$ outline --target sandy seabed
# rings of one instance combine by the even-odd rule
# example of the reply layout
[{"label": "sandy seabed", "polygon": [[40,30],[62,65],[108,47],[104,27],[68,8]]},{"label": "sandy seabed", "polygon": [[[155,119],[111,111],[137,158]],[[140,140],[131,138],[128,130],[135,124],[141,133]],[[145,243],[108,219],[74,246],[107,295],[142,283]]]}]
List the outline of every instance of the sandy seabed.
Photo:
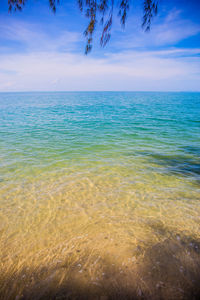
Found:
[{"label": "sandy seabed", "polygon": [[[197,199],[198,195],[193,194],[194,201],[181,201],[176,194],[156,192],[152,186],[134,183],[129,186],[124,186],[121,191],[117,188],[121,178],[108,175],[104,177],[91,174],[84,177],[71,176],[66,183],[66,178],[62,176],[56,180],[50,179],[28,182],[21,186],[16,183],[1,190],[1,195],[4,202],[1,211],[1,249],[0,272],[0,299],[4,300],[21,299],[165,299],[199,299],[200,293],[200,250],[199,227],[199,208]],[[178,184],[172,180],[172,185]]]}]

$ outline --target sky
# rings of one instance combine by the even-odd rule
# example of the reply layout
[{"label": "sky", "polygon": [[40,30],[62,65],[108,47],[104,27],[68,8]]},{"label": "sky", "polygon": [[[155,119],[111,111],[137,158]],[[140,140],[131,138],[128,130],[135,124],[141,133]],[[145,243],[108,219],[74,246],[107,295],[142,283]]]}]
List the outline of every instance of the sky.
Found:
[{"label": "sky", "polygon": [[48,6],[48,0],[28,0],[22,12],[8,13],[8,7],[7,0],[1,0],[0,9],[0,92],[29,91],[200,91],[200,0],[160,0],[158,8],[158,15],[153,19],[151,31],[147,33],[141,28],[143,10],[142,5],[142,0],[135,0],[131,6],[125,28],[121,28],[116,7],[113,23],[111,39],[105,48],[100,47],[99,42],[102,28],[99,23],[95,34],[92,52],[87,55],[84,53],[86,41],[83,34],[88,22],[84,15],[80,13],[76,0],[61,0],[55,15]]}]

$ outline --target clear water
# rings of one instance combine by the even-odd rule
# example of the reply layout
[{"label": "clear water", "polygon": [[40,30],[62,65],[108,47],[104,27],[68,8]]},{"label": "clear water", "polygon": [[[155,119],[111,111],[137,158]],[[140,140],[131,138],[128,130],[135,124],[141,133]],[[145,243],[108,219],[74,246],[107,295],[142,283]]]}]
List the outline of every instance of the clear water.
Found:
[{"label": "clear water", "polygon": [[70,259],[79,266],[81,258],[86,257],[87,280],[93,281],[98,268],[94,268],[94,262],[98,257],[124,264],[140,256],[149,247],[171,236],[185,236],[199,239],[200,232],[200,93],[79,92],[79,93],[0,93],[0,213],[1,267],[4,274],[12,274],[28,268],[36,269],[42,266],[52,266],[65,261],[69,254],[74,256]]}]

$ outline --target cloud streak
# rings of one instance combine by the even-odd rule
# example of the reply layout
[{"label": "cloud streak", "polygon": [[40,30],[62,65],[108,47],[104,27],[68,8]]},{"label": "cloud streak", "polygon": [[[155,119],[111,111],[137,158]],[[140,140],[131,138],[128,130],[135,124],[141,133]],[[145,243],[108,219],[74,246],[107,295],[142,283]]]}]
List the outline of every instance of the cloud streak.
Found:
[{"label": "cloud streak", "polygon": [[181,41],[196,35],[200,33],[200,24],[193,23],[191,20],[181,18],[181,10],[172,10],[164,19],[162,23],[158,24],[153,24],[150,32],[146,33],[138,26],[138,21],[134,24],[132,26],[128,24],[129,28],[129,32],[130,31],[135,33],[128,33],[121,37],[121,40],[115,42],[116,47],[121,48],[131,49],[140,47],[145,48],[151,47],[170,46],[174,46]]},{"label": "cloud streak", "polygon": [[[8,24],[6,21],[0,23],[0,33],[1,39],[3,39],[6,45],[6,41],[17,42],[23,46],[23,50],[27,52],[37,52],[56,51],[60,51],[73,50],[79,42],[84,40],[81,34],[76,32],[72,32],[65,30],[59,30],[55,33],[53,35],[50,29],[48,32],[48,28],[42,28],[41,25],[19,21],[14,20]],[[13,48],[16,50],[16,47]]]}]

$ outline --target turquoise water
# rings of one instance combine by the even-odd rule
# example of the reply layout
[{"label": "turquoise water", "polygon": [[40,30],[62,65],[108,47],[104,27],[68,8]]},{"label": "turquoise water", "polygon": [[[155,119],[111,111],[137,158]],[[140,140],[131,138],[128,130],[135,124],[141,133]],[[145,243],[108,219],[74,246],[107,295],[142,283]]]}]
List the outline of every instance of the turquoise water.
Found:
[{"label": "turquoise water", "polygon": [[138,176],[152,175],[157,173],[182,179],[188,186],[195,185],[194,189],[198,187],[200,171],[199,159],[200,153],[200,93],[106,93],[101,92],[95,93],[32,93],[0,94],[0,126],[1,172],[1,181],[8,184],[13,183],[17,180],[28,180],[33,177],[38,176],[47,177],[54,173],[68,172],[67,168],[76,168],[88,173],[91,168],[97,168],[113,166],[126,169],[138,168]]},{"label": "turquoise water", "polygon": [[138,249],[144,249],[172,235],[181,235],[199,238],[200,188],[200,93],[87,92],[60,93],[0,93],[0,213],[1,221],[0,225],[1,235],[3,270],[16,270],[41,264],[52,264],[55,259],[55,247],[57,247],[56,258],[62,261],[65,252],[72,248],[77,250],[80,257],[87,248],[101,255],[116,255],[118,260],[125,261],[138,254]]},{"label": "turquoise water", "polygon": [[32,93],[0,94],[0,100],[1,166],[4,170],[1,174],[1,181],[7,181],[12,177],[14,181],[21,176],[39,174],[45,175],[56,168],[61,169],[73,165],[81,167],[91,164],[106,165],[117,165],[136,161],[136,157],[143,162],[147,172],[153,171],[166,174],[176,174],[177,177],[184,176],[184,180],[194,184],[199,178],[200,128],[200,93],[98,93]]}]

